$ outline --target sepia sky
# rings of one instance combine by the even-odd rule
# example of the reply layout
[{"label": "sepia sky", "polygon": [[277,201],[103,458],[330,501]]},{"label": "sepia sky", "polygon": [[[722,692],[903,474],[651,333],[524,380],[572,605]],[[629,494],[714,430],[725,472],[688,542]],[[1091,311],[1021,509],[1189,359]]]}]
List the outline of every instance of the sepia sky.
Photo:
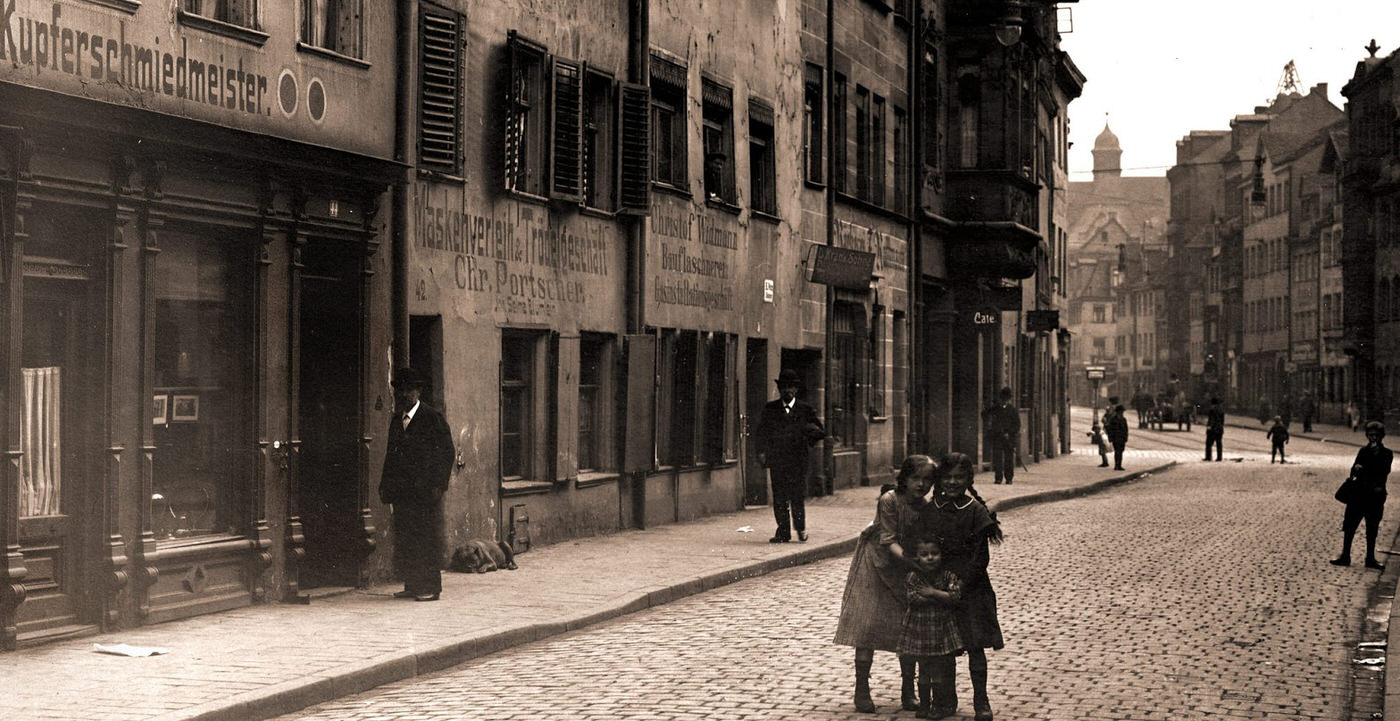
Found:
[{"label": "sepia sky", "polygon": [[1072,181],[1091,180],[1093,143],[1107,122],[1122,144],[1123,175],[1162,176],[1175,161],[1175,142],[1193,130],[1227,130],[1231,119],[1267,102],[1277,94],[1286,62],[1294,60],[1303,93],[1317,83],[1328,83],[1328,98],[1339,107],[1345,107],[1341,89],[1352,76],[1357,62],[1368,56],[1365,48],[1373,37],[1380,47],[1377,57],[1388,55],[1400,45],[1400,0],[1171,0],[1082,0],[1060,6],[1072,11],[1073,29],[1062,36],[1062,46],[1087,78],[1082,96],[1070,103],[1070,168]]}]

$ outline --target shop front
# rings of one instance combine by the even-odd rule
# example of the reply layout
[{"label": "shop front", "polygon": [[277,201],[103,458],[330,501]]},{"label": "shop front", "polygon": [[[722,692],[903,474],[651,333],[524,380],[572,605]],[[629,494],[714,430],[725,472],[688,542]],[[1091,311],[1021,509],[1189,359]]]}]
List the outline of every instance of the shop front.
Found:
[{"label": "shop front", "polygon": [[[0,77],[0,320],[4,462],[0,477],[0,645],[7,649],[63,637],[214,612],[266,600],[304,600],[307,585],[358,585],[375,542],[368,483],[375,442],[372,402],[384,364],[372,349],[386,344],[382,200],[402,169],[392,161],[392,102],[361,102],[362,97],[391,97],[392,44],[359,43],[350,59],[296,52],[296,41],[134,3],[67,4],[11,2],[3,18],[53,39],[5,58]],[[261,18],[269,27],[292,26],[290,9]]]}]

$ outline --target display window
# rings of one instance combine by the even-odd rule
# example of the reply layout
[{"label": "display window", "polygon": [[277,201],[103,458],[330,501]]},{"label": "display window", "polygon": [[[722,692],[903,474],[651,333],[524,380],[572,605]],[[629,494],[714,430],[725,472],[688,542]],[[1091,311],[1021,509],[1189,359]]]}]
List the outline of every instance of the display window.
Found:
[{"label": "display window", "polygon": [[251,253],[228,236],[187,232],[163,232],[154,272],[153,372],[152,418],[156,446],[152,503],[152,529],[158,540],[172,540],[242,532],[246,514],[241,513],[252,474],[249,412],[252,406],[251,369]]}]

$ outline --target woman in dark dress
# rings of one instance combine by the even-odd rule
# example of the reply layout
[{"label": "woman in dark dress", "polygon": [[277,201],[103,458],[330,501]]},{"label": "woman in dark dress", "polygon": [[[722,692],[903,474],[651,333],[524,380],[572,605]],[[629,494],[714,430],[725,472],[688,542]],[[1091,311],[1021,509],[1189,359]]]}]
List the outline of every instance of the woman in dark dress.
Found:
[{"label": "woman in dark dress", "polygon": [[[933,497],[923,508],[919,523],[922,534],[938,538],[948,565],[962,580],[962,602],[956,613],[961,637],[967,650],[969,671],[973,688],[975,720],[991,721],[993,715],[987,691],[987,649],[1002,649],[1004,643],[997,615],[996,598],[987,570],[990,558],[989,544],[999,544],[1003,537],[999,523],[972,488],[974,472],[972,459],[963,453],[949,453],[939,461]],[[956,708],[956,694],[949,674],[944,691],[934,693],[935,697],[950,700],[953,706],[939,710],[949,716]]]},{"label": "woman in dark dress", "polygon": [[[879,496],[875,521],[860,534],[848,576],[834,643],[855,647],[855,679],[854,702],[856,709],[864,714],[876,711],[869,689],[869,675],[875,649],[895,653],[900,637],[900,622],[906,610],[906,576],[911,567],[907,561],[902,539],[911,539],[935,470],[932,459],[924,455],[914,455],[905,459],[898,473],[896,487]],[[901,704],[907,709],[917,709],[912,661],[900,663],[903,681]]]}]

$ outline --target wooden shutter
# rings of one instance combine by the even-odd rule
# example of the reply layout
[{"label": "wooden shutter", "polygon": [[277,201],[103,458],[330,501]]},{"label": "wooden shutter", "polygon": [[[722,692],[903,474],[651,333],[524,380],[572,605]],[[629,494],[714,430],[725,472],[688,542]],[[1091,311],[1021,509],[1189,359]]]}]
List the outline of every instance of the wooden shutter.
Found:
[{"label": "wooden shutter", "polygon": [[419,164],[453,174],[460,172],[462,162],[461,123],[462,81],[461,64],[462,30],[460,15],[438,11],[423,5],[420,12],[420,81]]},{"label": "wooden shutter", "polygon": [[655,448],[653,414],[655,399],[655,370],[656,336],[648,334],[625,336],[626,374],[626,425],[624,439],[624,457],[623,472],[631,473],[648,471],[652,469]]},{"label": "wooden shutter", "polygon": [[553,62],[552,81],[552,117],[551,190],[551,197],[576,202],[582,202],[582,120],[583,86],[582,63],[556,57]]},{"label": "wooden shutter", "polygon": [[646,85],[619,83],[619,163],[619,206],[622,213],[645,215],[649,212],[650,175],[650,89]]}]

